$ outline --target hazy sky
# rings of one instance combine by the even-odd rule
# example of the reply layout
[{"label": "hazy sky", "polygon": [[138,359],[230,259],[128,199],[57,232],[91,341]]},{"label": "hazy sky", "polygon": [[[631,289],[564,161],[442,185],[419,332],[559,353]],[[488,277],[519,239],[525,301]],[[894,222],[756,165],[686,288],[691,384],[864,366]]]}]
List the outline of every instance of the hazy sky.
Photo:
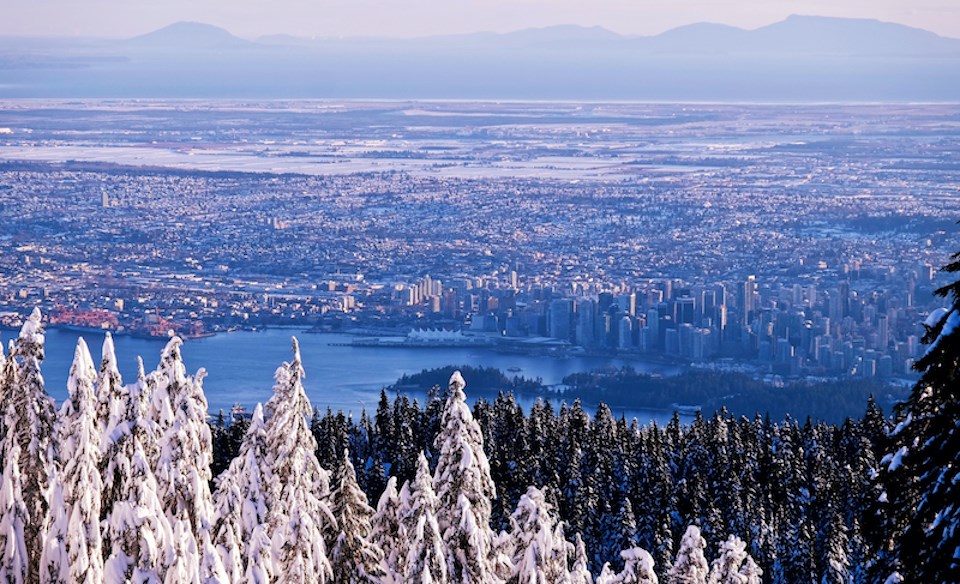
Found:
[{"label": "hazy sky", "polygon": [[13,0],[0,9],[0,35],[51,35],[125,37],[141,34],[183,19],[219,25],[239,36],[250,38],[265,34],[286,33],[301,36],[378,36],[405,37],[483,31],[506,31],[559,24],[599,25],[624,34],[655,34],[683,24],[707,21],[752,28],[778,21],[791,14],[800,14],[868,18],[901,23],[960,38],[960,0]]}]

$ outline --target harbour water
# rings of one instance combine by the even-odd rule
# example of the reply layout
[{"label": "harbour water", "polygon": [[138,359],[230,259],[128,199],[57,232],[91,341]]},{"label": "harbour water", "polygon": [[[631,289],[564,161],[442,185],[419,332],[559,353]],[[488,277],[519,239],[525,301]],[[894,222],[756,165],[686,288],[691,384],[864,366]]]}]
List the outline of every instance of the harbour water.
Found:
[{"label": "harbour water", "polygon": [[[314,407],[359,413],[361,409],[375,410],[381,388],[395,382],[402,375],[447,365],[495,366],[508,374],[542,379],[545,384],[557,384],[568,374],[609,366],[630,365],[641,371],[670,373],[673,369],[665,365],[614,358],[588,357],[563,358],[499,353],[484,347],[376,348],[348,346],[350,336],[338,334],[309,334],[297,329],[270,329],[257,332],[242,331],[185,341],[183,355],[189,374],[202,367],[209,373],[203,383],[211,414],[239,403],[251,410],[256,403],[267,401],[272,394],[273,374],[277,367],[291,357],[291,335],[299,339],[306,374],[305,387]],[[78,337],[83,336],[89,346],[95,362],[99,365],[103,335],[52,329],[46,332],[46,356],[42,369],[47,390],[59,403],[66,397],[66,382]],[[124,382],[132,382],[136,376],[136,356],[142,356],[147,371],[155,367],[166,340],[119,336],[114,339]],[[637,418],[643,423],[654,420],[664,424],[672,413],[660,410],[614,409],[614,414]],[[424,402],[424,392],[406,391],[406,395]],[[0,336],[5,344],[17,332],[1,331]],[[532,404],[533,398],[517,397],[524,408]],[[472,392],[467,378],[468,398],[481,397]]]}]

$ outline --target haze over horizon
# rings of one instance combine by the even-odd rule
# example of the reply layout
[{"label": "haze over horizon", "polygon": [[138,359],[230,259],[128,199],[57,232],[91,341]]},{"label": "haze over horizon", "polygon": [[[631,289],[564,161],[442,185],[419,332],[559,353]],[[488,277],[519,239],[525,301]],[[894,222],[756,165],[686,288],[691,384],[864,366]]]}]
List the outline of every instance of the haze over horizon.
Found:
[{"label": "haze over horizon", "polygon": [[574,0],[501,0],[450,2],[422,0],[402,4],[393,0],[341,0],[322,6],[303,0],[279,0],[268,5],[254,0],[207,0],[200,2],[173,0],[160,4],[125,3],[114,0],[91,0],[81,4],[67,0],[50,0],[40,3],[18,3],[7,7],[0,29],[1,36],[51,36],[125,38],[144,34],[179,21],[196,21],[219,26],[242,38],[279,34],[318,38],[359,37],[411,38],[424,36],[489,32],[503,32],[560,25],[599,26],[624,35],[654,35],[684,25],[709,22],[751,29],[775,23],[793,14],[873,19],[925,29],[945,37],[960,38],[960,6],[950,0],[922,0],[906,5],[899,0],[772,0],[761,2],[745,0],[678,0],[666,6],[652,1],[597,0],[588,4]]}]

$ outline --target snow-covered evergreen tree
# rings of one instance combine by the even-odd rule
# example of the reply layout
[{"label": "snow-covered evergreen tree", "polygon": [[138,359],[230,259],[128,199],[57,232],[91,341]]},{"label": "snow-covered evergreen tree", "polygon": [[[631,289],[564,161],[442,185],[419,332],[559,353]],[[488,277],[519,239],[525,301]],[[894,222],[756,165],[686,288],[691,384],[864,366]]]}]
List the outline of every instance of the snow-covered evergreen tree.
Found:
[{"label": "snow-covered evergreen tree", "polygon": [[[396,487],[397,477],[390,477],[378,502],[376,511],[371,519],[371,539],[379,543],[384,554],[382,565],[384,573],[384,581],[388,584],[398,584],[403,582],[403,563],[408,547],[405,534],[401,531],[400,510],[400,502]],[[432,481],[432,476],[427,478]]]},{"label": "snow-covered evergreen tree", "polygon": [[15,442],[9,449],[5,449],[5,465],[0,486],[0,582],[12,584],[22,584],[27,581],[29,566],[25,537],[26,529],[30,519],[23,495],[23,485],[20,474],[20,447]]},{"label": "snow-covered evergreen tree", "polygon": [[[8,453],[6,441],[8,434],[8,409],[13,400],[13,394],[19,382],[18,369],[14,358],[4,358],[2,344],[0,342],[0,454]],[[4,456],[0,456],[0,473],[5,467]],[[9,346],[11,356],[15,349],[12,339]]]},{"label": "snow-covered evergreen tree", "polygon": [[182,357],[182,339],[174,335],[161,352],[160,361],[154,373],[155,382],[150,398],[149,417],[157,424],[159,435],[165,434],[168,428],[173,425],[177,401],[180,395],[188,391],[185,386],[190,383]]},{"label": "snow-covered evergreen tree", "polygon": [[63,489],[58,477],[55,473],[50,480],[50,486],[47,498],[50,508],[45,527],[44,544],[39,567],[39,575],[40,581],[46,584],[69,584],[71,581],[69,572],[70,564],[67,549],[67,535],[68,523],[67,508],[64,502]]},{"label": "snow-covered evergreen tree", "polygon": [[[213,541],[220,553],[225,572],[231,582],[240,582],[247,570],[247,565],[252,559],[246,548],[255,542],[254,532],[259,529],[259,537],[264,537],[264,531],[267,520],[267,492],[270,487],[270,477],[265,466],[269,457],[262,405],[258,404],[253,414],[238,455],[217,480],[217,489],[214,495],[214,509],[216,518],[213,529]],[[269,578],[272,572],[269,562],[260,569],[254,567],[254,572],[263,572],[262,578]],[[265,554],[269,556],[269,549],[263,550],[263,541],[258,541],[257,562],[261,561]]]},{"label": "snow-covered evergreen tree", "polygon": [[620,553],[621,558],[624,562],[624,569],[618,574],[610,580],[610,584],[658,584],[658,579],[654,570],[654,561],[651,555],[647,551],[640,548],[631,548]]},{"label": "snow-covered evergreen tree", "polygon": [[270,530],[272,534],[275,577],[277,582],[314,582],[325,584],[332,576],[324,535],[337,533],[337,525],[328,505],[329,491],[329,475],[316,458],[317,444],[306,421],[313,411],[302,385],[304,375],[298,342],[293,338],[293,360],[278,368],[275,375],[274,395],[265,407],[270,415],[266,425],[267,442],[271,458],[266,467],[272,478],[267,504]]},{"label": "snow-covered evergreen tree", "polygon": [[588,567],[588,559],[584,543],[579,533],[574,535],[573,550],[573,562],[569,574],[567,582],[570,584],[593,584],[593,579]]},{"label": "snow-covered evergreen tree", "polygon": [[208,529],[202,531],[198,542],[199,548],[199,574],[200,582],[207,584],[228,584],[239,581],[228,576],[224,567],[221,554],[211,539],[211,531]]},{"label": "snow-covered evergreen tree", "polygon": [[569,544],[563,537],[563,528],[541,491],[534,487],[529,487],[526,493],[521,497],[516,510],[510,518],[511,529],[510,534],[512,553],[512,572],[508,582],[512,584],[546,584],[565,581],[569,575],[567,566],[568,560],[567,556]]},{"label": "snow-covered evergreen tree", "polygon": [[242,582],[249,584],[268,584],[274,580],[273,575],[274,567],[272,545],[271,541],[267,534],[267,525],[257,525],[245,545],[245,568]]},{"label": "snow-covered evergreen tree", "polygon": [[162,573],[165,583],[187,584],[200,581],[200,569],[201,559],[198,543],[190,528],[190,524],[187,520],[175,517],[171,523],[172,541],[172,552],[164,562]]},{"label": "snow-covered evergreen tree", "polygon": [[371,539],[371,521],[374,511],[368,504],[366,496],[357,483],[356,474],[347,452],[345,450],[331,499],[331,507],[339,529],[338,533],[331,548],[329,557],[333,572],[333,581],[337,584],[381,584],[384,572],[382,568],[383,552],[377,543]]},{"label": "snow-covered evergreen tree", "polygon": [[617,576],[617,573],[611,568],[609,563],[604,563],[596,579],[596,584],[615,584]]},{"label": "snow-covered evergreen tree", "polygon": [[62,473],[62,497],[65,506],[64,511],[68,521],[65,541],[68,557],[69,581],[79,583],[91,583],[103,581],[103,552],[100,519],[103,484],[99,468],[101,461],[101,431],[97,423],[98,405],[94,386],[97,376],[87,345],[81,337],[78,342],[68,381],[68,397],[61,409],[58,427]]},{"label": "snow-covered evergreen tree", "polygon": [[743,584],[762,584],[763,570],[758,566],[753,558],[748,554],[740,570],[740,574],[744,576]]},{"label": "snow-covered evergreen tree", "polygon": [[[883,498],[890,521],[888,527],[893,546],[894,565],[883,566],[888,572],[894,570],[907,582],[960,582],[960,482],[957,478],[957,470],[960,465],[960,279],[937,290],[936,294],[950,299],[951,307],[938,319],[929,317],[924,341],[930,345],[914,367],[923,374],[898,412],[899,422],[891,434],[891,446],[881,465],[884,471],[880,476],[886,490]],[[942,270],[954,274],[960,272],[960,252]]]},{"label": "snow-covered evergreen tree", "polygon": [[700,530],[696,525],[690,525],[681,540],[676,558],[665,579],[668,584],[706,584],[709,573],[709,566],[705,556],[706,542],[701,535]]},{"label": "snow-covered evergreen tree", "polygon": [[1,457],[5,461],[15,460],[10,454],[14,442],[19,447],[20,455],[15,459],[20,466],[19,473],[22,484],[22,497],[30,518],[24,527],[24,543],[30,569],[28,576],[28,582],[38,582],[39,573],[37,568],[40,564],[43,546],[44,520],[49,510],[47,498],[49,486],[49,476],[57,460],[57,450],[54,437],[56,414],[53,400],[46,393],[40,365],[44,358],[44,337],[39,308],[34,310],[22,328],[8,359],[17,360],[17,381],[8,395],[9,401],[5,416],[7,436]]},{"label": "snow-covered evergreen tree", "polygon": [[405,541],[406,556],[403,562],[404,572],[395,578],[395,582],[408,582],[420,584],[443,584],[449,581],[446,562],[447,552],[441,536],[435,514],[438,500],[432,486],[432,479],[426,458],[421,451],[418,460],[415,479],[406,491],[401,520],[401,532]]},{"label": "snow-covered evergreen tree", "polygon": [[102,508],[104,549],[108,556],[104,565],[104,582],[108,584],[124,582],[161,582],[165,567],[173,551],[173,534],[159,498],[157,482],[144,445],[154,435],[151,421],[145,417],[149,402],[147,377],[143,373],[141,364],[138,382],[126,388],[122,409],[124,413],[106,430],[101,447],[105,461],[103,501]]},{"label": "snow-covered evergreen tree", "polygon": [[[176,537],[176,544],[183,553],[174,553],[178,567],[173,573],[189,575],[199,571],[200,563],[220,563],[219,555],[214,558],[201,558],[201,546],[202,534],[211,528],[213,516],[213,504],[210,490],[212,450],[210,428],[207,422],[207,403],[201,386],[206,372],[202,369],[194,376],[186,377],[180,351],[182,340],[174,336],[163,351],[157,393],[153,400],[154,410],[162,415],[171,414],[171,419],[160,426],[163,431],[159,441],[159,456],[155,469],[161,503]],[[196,565],[184,565],[195,560]]]},{"label": "snow-covered evergreen tree", "polygon": [[102,356],[96,383],[97,393],[97,427],[101,433],[112,425],[112,418],[122,417],[126,391],[118,367],[112,335],[107,331],[102,346]]},{"label": "snow-covered evergreen tree", "polygon": [[720,544],[718,556],[712,563],[710,572],[707,580],[708,584],[745,584],[747,577],[741,573],[741,569],[748,555],[746,551],[746,544],[736,536],[730,535],[727,540]]},{"label": "snow-covered evergreen tree", "polygon": [[[244,509],[244,498],[241,492],[240,479],[227,469],[217,479],[217,490],[213,493],[215,520],[212,530],[217,543],[216,548],[219,554],[224,572],[232,583],[242,581],[245,566],[242,551],[245,544],[242,513]],[[231,469],[240,458],[239,457],[231,465]]]},{"label": "snow-covered evergreen tree", "polygon": [[496,496],[496,489],[490,474],[490,467],[483,449],[483,436],[468,406],[463,391],[465,383],[458,370],[452,376],[449,385],[449,394],[440,422],[440,432],[434,443],[439,454],[434,477],[434,486],[439,502],[437,514],[438,524],[448,547],[448,575],[451,580],[465,583],[498,581],[497,571],[499,564],[492,547],[493,534],[490,528],[491,502]]},{"label": "snow-covered evergreen tree", "polygon": [[492,539],[476,522],[476,515],[469,500],[466,495],[461,495],[457,501],[455,509],[460,518],[459,522],[447,529],[443,536],[448,552],[448,577],[451,581],[466,584],[498,584],[502,581],[498,576],[495,565],[490,559],[492,555]]}]

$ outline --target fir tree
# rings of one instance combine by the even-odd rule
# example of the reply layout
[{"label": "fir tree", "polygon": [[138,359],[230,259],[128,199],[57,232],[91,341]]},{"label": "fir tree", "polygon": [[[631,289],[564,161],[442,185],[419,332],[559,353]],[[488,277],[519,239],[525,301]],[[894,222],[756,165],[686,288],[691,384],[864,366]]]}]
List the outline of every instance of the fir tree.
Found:
[{"label": "fir tree", "polygon": [[574,537],[572,565],[569,572],[568,579],[568,584],[593,584],[593,579],[588,567],[588,560],[584,543],[578,532]]},{"label": "fir tree", "polygon": [[22,483],[22,495],[30,520],[24,526],[24,543],[29,564],[28,582],[38,583],[40,562],[43,546],[44,519],[49,511],[47,496],[49,485],[49,475],[57,459],[57,451],[54,438],[56,415],[53,401],[46,393],[40,365],[44,358],[44,337],[39,308],[34,310],[21,329],[14,349],[7,360],[17,360],[18,381],[8,396],[10,400],[5,416],[7,434],[2,458],[6,461],[15,459],[9,454],[14,443],[20,448],[20,456],[16,458]]},{"label": "fir tree", "polygon": [[154,433],[151,421],[145,417],[149,401],[147,379],[143,374],[141,364],[138,382],[128,387],[122,407],[124,413],[106,430],[102,445],[105,461],[103,501],[102,508],[104,549],[108,556],[104,565],[104,582],[109,584],[124,582],[160,582],[167,560],[172,553],[173,535],[159,498],[156,480],[144,443],[150,441]]},{"label": "fir tree", "polygon": [[384,581],[388,583],[399,583],[403,581],[403,559],[407,551],[406,535],[402,530],[400,518],[400,502],[396,488],[397,477],[390,477],[378,502],[376,511],[371,519],[371,539],[379,543],[384,553],[382,565],[385,576]]},{"label": "fir tree", "polygon": [[[7,440],[8,436],[8,418],[12,419],[13,413],[7,412],[13,401],[13,396],[19,384],[19,374],[16,362],[12,357],[8,358],[3,357],[2,343],[0,343],[0,453],[9,456]],[[6,465],[4,456],[0,456],[0,473],[4,470]],[[9,351],[12,356],[15,349],[12,339],[9,345]]]},{"label": "fir tree", "polygon": [[40,581],[46,584],[69,584],[70,580],[70,562],[67,551],[67,541],[68,519],[67,510],[63,496],[63,488],[56,473],[50,480],[50,486],[47,497],[50,507],[50,511],[46,520],[43,549],[40,560],[39,569]]},{"label": "fir tree", "polygon": [[20,455],[19,445],[15,443],[6,450],[5,465],[0,486],[0,581],[11,584],[22,584],[27,581],[29,566],[25,537],[27,525],[30,521],[29,512],[24,500],[19,461]]},{"label": "fir tree", "polygon": [[[930,344],[925,353],[916,363],[915,368],[922,373],[909,398],[898,410],[898,423],[891,435],[892,444],[883,461],[886,508],[890,517],[895,567],[901,576],[908,582],[960,582],[960,483],[956,476],[960,460],[960,325],[960,280],[937,289],[936,294],[950,299],[951,307],[936,323],[928,319],[924,342]],[[960,272],[960,252],[942,269],[950,274]]]},{"label": "fir tree", "polygon": [[497,573],[495,565],[490,559],[493,554],[492,547],[492,538],[476,522],[477,513],[475,513],[470,502],[466,495],[460,495],[454,509],[460,520],[444,532],[444,540],[447,544],[448,554],[448,576],[451,581],[466,584],[499,584],[501,580]]},{"label": "fir tree", "polygon": [[[163,431],[159,441],[159,456],[155,471],[162,504],[177,538],[177,545],[182,546],[183,553],[174,554],[181,574],[190,574],[199,571],[200,563],[220,562],[219,555],[212,558],[201,558],[200,542],[204,532],[210,529],[213,517],[213,504],[210,490],[212,451],[210,428],[207,422],[207,403],[201,387],[205,372],[202,368],[195,376],[186,377],[181,355],[182,340],[175,336],[164,349],[159,370],[161,377],[156,394],[162,395],[160,412],[171,417],[161,427]],[[196,561],[195,565],[183,566],[188,561]]]},{"label": "fir tree", "polygon": [[741,573],[741,569],[748,555],[745,550],[746,546],[744,542],[735,536],[730,535],[727,540],[720,544],[718,557],[714,560],[707,580],[708,584],[745,584],[747,577]]},{"label": "fir tree", "polygon": [[508,583],[513,584],[546,584],[565,581],[569,576],[567,555],[570,544],[563,538],[563,527],[546,501],[542,492],[534,487],[529,487],[526,493],[521,497],[516,510],[510,517],[511,530],[510,535],[513,556],[511,561],[513,568]]},{"label": "fir tree", "polygon": [[[247,568],[243,559],[251,560],[246,548],[249,543],[254,541],[254,532],[267,523],[267,491],[270,487],[270,478],[264,465],[269,457],[262,405],[258,404],[254,412],[238,455],[217,480],[217,489],[214,495],[214,510],[213,541],[219,551],[225,572],[231,582],[240,582]],[[271,574],[270,565],[263,567],[263,577],[268,578]],[[261,551],[257,556],[261,558],[265,552]]]},{"label": "fir tree", "polygon": [[68,554],[69,581],[79,583],[93,583],[103,581],[103,552],[100,520],[103,483],[99,468],[101,461],[101,432],[97,420],[97,400],[94,388],[96,372],[85,342],[79,339],[68,383],[68,399],[62,408],[58,428],[58,440],[61,446],[64,511],[69,521],[66,536],[66,550]]},{"label": "fir tree", "polygon": [[444,539],[449,544],[448,575],[451,580],[467,583],[494,582],[498,580],[497,571],[499,563],[494,556],[492,544],[493,535],[490,529],[491,503],[496,496],[496,490],[490,474],[490,468],[483,446],[484,442],[480,428],[466,404],[463,390],[465,383],[458,371],[450,379],[449,394],[440,423],[442,429],[435,442],[439,455],[434,477],[434,485],[438,498],[438,524]]},{"label": "fir tree", "polygon": [[701,535],[700,530],[696,525],[690,525],[681,540],[679,549],[672,567],[667,574],[666,580],[667,584],[706,584],[709,573],[709,567],[704,552],[707,544]]},{"label": "fir tree", "polygon": [[654,570],[654,561],[648,552],[640,548],[631,548],[633,549],[624,550],[619,554],[624,562],[624,568],[616,577],[611,580],[611,584],[658,584],[658,579]]},{"label": "fir tree", "polygon": [[330,492],[328,472],[320,466],[316,456],[317,444],[308,426],[307,419],[313,412],[302,384],[304,375],[298,342],[293,338],[293,360],[280,366],[275,373],[274,395],[265,407],[270,415],[265,428],[270,459],[265,467],[272,478],[267,505],[269,516],[268,520],[273,546],[275,577],[277,582],[328,582],[332,576],[324,535],[337,533],[337,524],[326,502]]},{"label": "fir tree", "polygon": [[111,419],[123,415],[123,406],[125,392],[118,366],[113,339],[111,333],[107,332],[103,341],[101,362],[96,383],[97,391],[97,411],[96,420],[99,431],[103,432],[112,425]]},{"label": "fir tree", "polygon": [[273,575],[274,567],[272,545],[270,539],[267,534],[265,525],[258,525],[254,529],[245,546],[246,565],[242,582],[249,584],[268,584],[274,580]]},{"label": "fir tree", "polygon": [[749,554],[747,556],[740,570],[740,574],[743,576],[742,583],[745,584],[762,584],[763,580],[762,581],[763,571]]},{"label": "fir tree", "polygon": [[433,489],[432,480],[426,456],[421,452],[418,458],[417,471],[413,482],[407,486],[401,510],[401,530],[406,541],[406,555],[403,562],[404,572],[396,581],[440,584],[448,581],[446,558],[446,547],[442,539],[436,517],[436,511],[438,500]]},{"label": "fir tree", "polygon": [[348,452],[344,451],[341,467],[331,499],[331,507],[340,531],[331,547],[330,560],[334,575],[333,582],[340,584],[378,584],[382,582],[383,572],[381,565],[383,553],[379,546],[370,536],[372,530],[370,521],[374,511],[369,506],[365,495],[358,486],[354,467],[350,461]]}]

